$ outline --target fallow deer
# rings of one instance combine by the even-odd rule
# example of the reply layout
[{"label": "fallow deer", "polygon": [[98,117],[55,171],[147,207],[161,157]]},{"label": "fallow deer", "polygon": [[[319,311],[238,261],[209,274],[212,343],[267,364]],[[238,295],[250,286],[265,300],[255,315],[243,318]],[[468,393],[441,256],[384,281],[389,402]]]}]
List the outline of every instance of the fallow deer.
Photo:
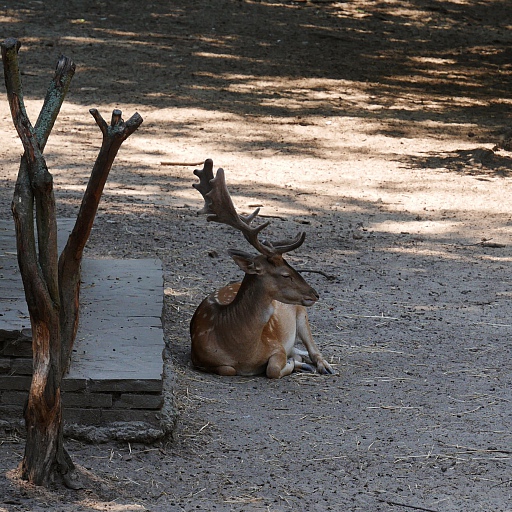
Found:
[{"label": "fallow deer", "polygon": [[282,255],[301,246],[305,238],[305,233],[299,233],[295,239],[273,243],[258,240],[258,235],[270,222],[251,226],[260,209],[245,217],[237,214],[226,185],[224,170],[219,168],[214,179],[212,160],[207,159],[202,170],[193,171],[201,181],[193,185],[203,196],[205,204],[201,212],[208,214],[207,220],[226,224],[240,231],[246,239],[260,254],[255,256],[235,249],[227,251],[245,274],[243,282],[228,285],[206,297],[196,310],[190,324],[191,344],[191,357],[193,365],[204,371],[226,376],[249,376],[265,373],[270,378],[280,378],[290,374],[293,370],[314,371],[312,366],[302,361],[302,356],[307,353],[294,348],[297,339],[303,343],[311,361],[318,373],[333,374],[333,369],[321,354],[312,338],[306,308],[314,304],[319,298],[318,293],[284,259]]}]

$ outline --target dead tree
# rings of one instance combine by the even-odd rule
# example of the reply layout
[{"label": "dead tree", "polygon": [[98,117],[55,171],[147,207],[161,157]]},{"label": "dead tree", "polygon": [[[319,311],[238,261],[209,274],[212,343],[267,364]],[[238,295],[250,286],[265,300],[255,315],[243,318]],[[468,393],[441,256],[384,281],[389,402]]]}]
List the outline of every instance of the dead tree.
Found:
[{"label": "dead tree", "polygon": [[141,125],[143,119],[137,112],[125,123],[121,117],[121,111],[115,109],[109,126],[96,109],[89,110],[103,134],[102,145],[92,171],[76,222],[59,259],[57,244],[57,220],[52,178],[42,154],[75,71],[75,65],[69,58],[62,56],[58,61],[54,77],[49,86],[43,106],[35,125],[31,124],[25,109],[18,60],[19,41],[9,38],[2,43],[1,48],[7,94],[13,121],[24,148],[12,202],[12,211],[15,223],[18,260],[31,322],[33,354],[33,377],[24,414],[27,434],[24,456],[21,466],[21,477],[37,485],[47,485],[59,475],[67,486],[78,489],[80,483],[72,461],[64,447],[61,396],[61,383],[70,361],[70,357],[78,326],[80,282],[80,270],[83,250],[90,234],[104,186],[116,155],[123,141]]}]

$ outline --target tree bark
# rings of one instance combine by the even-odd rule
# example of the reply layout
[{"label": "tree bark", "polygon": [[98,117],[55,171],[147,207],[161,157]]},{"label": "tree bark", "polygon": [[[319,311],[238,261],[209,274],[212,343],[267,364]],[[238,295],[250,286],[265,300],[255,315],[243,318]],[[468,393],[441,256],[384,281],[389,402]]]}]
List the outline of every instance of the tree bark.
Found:
[{"label": "tree bark", "polygon": [[[9,39],[1,46],[6,85],[13,121],[25,151],[21,161],[12,204],[12,209],[16,230],[18,261],[23,282],[31,322],[33,343],[33,376],[25,411],[27,434],[24,458],[21,465],[21,476],[38,485],[48,485],[58,467],[59,474],[69,475],[75,468],[63,448],[61,395],[60,390],[62,375],[60,353],[60,305],[57,266],[58,259],[57,244],[57,229],[52,177],[47,168],[42,152],[59,111],[74,71],[74,65],[69,59],[61,58],[37,123],[37,130],[31,125],[25,109],[17,56],[20,45],[15,39]],[[37,231],[38,244],[36,250],[35,227]],[[36,223],[34,227],[34,212]]]},{"label": "tree bark", "polygon": [[18,62],[19,41],[8,38],[2,45],[2,56],[7,93],[13,121],[24,148],[13,198],[12,209],[16,230],[18,260],[32,327],[33,363],[33,377],[24,416],[27,430],[25,452],[21,467],[21,476],[37,485],[47,485],[59,475],[68,487],[77,488],[81,486],[77,478],[73,462],[64,448],[61,396],[61,382],[67,368],[78,325],[80,272],[83,250],[89,236],[107,177],[122,142],[141,125],[143,119],[137,113],[124,124],[119,110],[114,110],[110,127],[96,110],[90,110],[103,134],[103,142],[90,179],[75,226],[60,258],[58,257],[56,208],[53,190],[53,178],[46,166],[43,151],[75,71],[75,64],[65,56],[60,58],[35,127],[30,122],[25,109]]}]

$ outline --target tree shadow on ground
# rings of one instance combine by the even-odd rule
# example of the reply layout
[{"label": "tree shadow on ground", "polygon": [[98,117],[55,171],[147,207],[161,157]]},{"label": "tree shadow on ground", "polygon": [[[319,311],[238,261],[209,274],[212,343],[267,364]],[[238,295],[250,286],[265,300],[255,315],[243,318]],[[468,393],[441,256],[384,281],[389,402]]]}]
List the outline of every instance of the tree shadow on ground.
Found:
[{"label": "tree shadow on ground", "polygon": [[[445,209],[420,216],[415,212],[398,209],[380,200],[374,201],[337,195],[322,194],[322,204],[311,204],[303,190],[253,183],[229,186],[237,211],[242,214],[250,214],[256,206],[261,207],[261,221],[271,221],[262,236],[270,241],[293,237],[300,231],[306,232],[306,242],[298,255],[299,259],[315,262],[321,254],[323,259],[330,255],[329,266],[340,267],[332,273],[341,274],[346,254],[360,255],[370,251],[405,253],[428,247],[434,252],[422,255],[425,260],[437,261],[441,258],[464,261],[476,260],[489,251],[497,250],[482,241],[482,227],[468,225],[458,210]],[[170,184],[165,176],[152,181],[152,186],[162,190],[169,190],[167,203],[160,190],[153,197],[151,191],[145,192],[135,176],[128,186],[129,194],[135,188],[141,194],[132,196],[122,192],[124,184],[114,187],[107,186],[100,209],[97,226],[93,229],[92,244],[101,247],[101,239],[106,236],[116,241],[117,247],[112,255],[129,257],[146,254],[148,250],[154,251],[164,260],[181,252],[201,258],[212,251],[220,255],[228,272],[233,270],[225,253],[227,248],[250,249],[239,233],[228,227],[208,222],[205,216],[197,214],[203,203],[200,195],[191,186],[195,178],[174,178]],[[69,208],[70,204],[77,203],[80,195],[61,187],[57,198]],[[510,248],[500,244],[498,257],[509,258]],[[170,224],[181,234],[175,239],[169,229]],[[415,257],[412,252],[409,256],[413,261]]]},{"label": "tree shadow on ground", "polygon": [[[69,54],[79,67],[68,99],[80,104],[117,103],[120,97],[130,97],[132,102],[154,108],[190,107],[246,115],[289,117],[299,115],[349,115],[371,117],[374,112],[366,102],[382,107],[392,119],[406,119],[415,114],[435,120],[441,113],[445,120],[475,119],[475,105],[499,111],[508,95],[512,79],[510,31],[512,12],[502,0],[469,4],[411,1],[399,6],[385,2],[315,3],[284,1],[259,2],[226,0],[210,4],[194,1],[156,2],[144,5],[134,0],[123,1],[122,8],[114,2],[53,1],[43,3],[19,1],[15,8],[4,8],[4,33],[20,38],[24,42],[23,57],[27,90],[40,96],[48,78],[41,76],[41,62],[52,61],[60,53]],[[402,110],[403,101],[418,106]],[[488,125],[497,122],[488,116]]]},{"label": "tree shadow on ground", "polygon": [[468,150],[460,150],[421,157],[416,157],[408,156],[405,160],[408,166],[414,168],[437,169],[442,169],[454,172],[458,174],[473,176],[481,180],[487,180],[493,178],[509,178],[512,174],[512,158],[510,152],[507,154],[500,154],[490,149],[480,148]]}]

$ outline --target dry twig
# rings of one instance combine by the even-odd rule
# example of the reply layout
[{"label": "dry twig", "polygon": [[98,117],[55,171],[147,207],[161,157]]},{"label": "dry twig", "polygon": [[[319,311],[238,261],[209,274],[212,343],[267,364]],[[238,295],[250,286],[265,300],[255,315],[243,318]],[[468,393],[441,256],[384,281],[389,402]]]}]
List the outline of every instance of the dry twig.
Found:
[{"label": "dry twig", "polygon": [[186,166],[184,167],[193,166],[197,166],[201,165],[205,162],[204,161],[196,162],[174,162],[162,161],[161,160],[160,165],[165,166]]},{"label": "dry twig", "polygon": [[411,509],[423,511],[428,512],[439,512],[434,509],[427,508],[420,506],[406,504],[385,499],[377,498],[377,501],[393,506],[393,505]]}]

